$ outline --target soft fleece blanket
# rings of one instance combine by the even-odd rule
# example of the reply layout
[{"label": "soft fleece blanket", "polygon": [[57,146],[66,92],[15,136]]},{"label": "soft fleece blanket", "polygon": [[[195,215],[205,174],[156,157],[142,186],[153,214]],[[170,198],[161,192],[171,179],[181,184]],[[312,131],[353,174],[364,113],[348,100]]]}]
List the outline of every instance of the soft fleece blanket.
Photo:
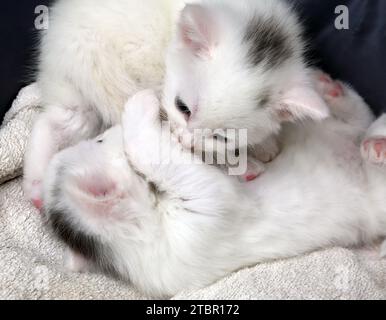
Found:
[{"label": "soft fleece blanket", "polygon": [[[100,274],[73,274],[63,268],[62,260],[64,248],[50,233],[44,225],[39,214],[23,197],[20,178],[24,149],[35,116],[39,113],[40,96],[38,86],[32,84],[21,91],[0,128],[0,299],[146,299],[129,284],[116,281]],[[379,245],[353,249],[332,248],[291,259],[262,264],[236,272],[206,288],[194,291],[181,292],[173,299],[386,299],[386,260],[381,260],[378,253]]]}]

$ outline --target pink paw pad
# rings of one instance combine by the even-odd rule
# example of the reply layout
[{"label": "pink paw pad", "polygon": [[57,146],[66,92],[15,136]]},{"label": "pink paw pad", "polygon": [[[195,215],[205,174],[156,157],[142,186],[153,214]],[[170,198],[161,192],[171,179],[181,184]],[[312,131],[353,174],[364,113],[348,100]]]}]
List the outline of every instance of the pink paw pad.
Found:
[{"label": "pink paw pad", "polygon": [[258,178],[262,175],[264,171],[259,172],[257,171],[253,171],[249,170],[249,172],[248,172],[244,175],[242,177],[245,182],[250,182]]},{"label": "pink paw pad", "polygon": [[255,174],[250,174],[245,177],[246,182],[249,182],[254,180],[258,178],[259,175]]},{"label": "pink paw pad", "polygon": [[368,160],[375,163],[380,164],[386,163],[386,137],[382,137],[380,138],[371,138],[364,141],[362,145],[362,154],[366,160]]},{"label": "pink paw pad", "polygon": [[41,211],[43,207],[43,201],[40,199],[32,199],[32,202],[35,207],[39,210]]},{"label": "pink paw pad", "polygon": [[43,201],[41,197],[41,188],[42,184],[41,181],[37,180],[35,180],[32,182],[32,186],[31,199],[32,204],[40,211],[42,210],[43,206]]}]

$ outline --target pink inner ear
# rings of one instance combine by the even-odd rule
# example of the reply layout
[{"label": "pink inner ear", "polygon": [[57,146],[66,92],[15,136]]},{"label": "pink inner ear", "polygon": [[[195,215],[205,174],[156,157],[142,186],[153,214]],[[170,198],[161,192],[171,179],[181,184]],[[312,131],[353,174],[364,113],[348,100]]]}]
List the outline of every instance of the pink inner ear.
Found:
[{"label": "pink inner ear", "polygon": [[89,185],[87,191],[89,193],[96,197],[103,197],[113,192],[115,188],[115,185],[111,184],[112,185],[104,185],[97,184],[93,185]]},{"label": "pink inner ear", "polygon": [[290,111],[286,109],[286,106],[284,106],[283,109],[279,109],[277,113],[279,119],[284,122],[285,121],[293,121],[295,117],[294,116]]},{"label": "pink inner ear", "polygon": [[202,6],[198,5],[190,4],[185,7],[181,14],[181,17],[179,25],[181,38],[184,45],[194,52],[196,54],[209,54],[211,49],[215,42],[214,35],[215,35],[213,18],[210,15],[207,9]]},{"label": "pink inner ear", "polygon": [[105,197],[113,193],[116,189],[116,184],[112,180],[105,177],[97,176],[91,175],[93,176],[86,177],[79,182],[79,186],[82,190],[91,195],[94,197],[98,198]]},{"label": "pink inner ear", "polygon": [[119,218],[119,215],[115,214],[114,210],[119,203],[123,196],[119,189],[118,183],[108,176],[106,172],[100,171],[102,172],[87,173],[81,176],[76,177],[75,183],[77,188],[68,188],[68,192],[75,206],[79,208],[83,215],[87,215],[92,218]]},{"label": "pink inner ear", "polygon": [[321,96],[312,88],[304,85],[305,86],[300,86],[289,89],[283,96],[280,105],[276,108],[278,117],[282,121],[295,121],[295,120],[308,118],[316,120],[321,120],[327,118],[329,115],[329,109],[327,105]]},{"label": "pink inner ear", "polygon": [[199,52],[203,52],[207,50],[206,46],[195,39],[194,40],[195,37],[191,30],[190,30],[188,26],[182,25],[181,28],[181,32],[183,41],[186,46],[196,53]]}]

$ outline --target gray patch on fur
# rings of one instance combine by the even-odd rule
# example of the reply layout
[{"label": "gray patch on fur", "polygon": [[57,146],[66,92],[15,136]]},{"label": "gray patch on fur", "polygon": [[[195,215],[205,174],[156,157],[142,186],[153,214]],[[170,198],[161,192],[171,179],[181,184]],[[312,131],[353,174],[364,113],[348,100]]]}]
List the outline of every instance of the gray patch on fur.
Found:
[{"label": "gray patch on fur", "polygon": [[154,207],[157,207],[162,200],[164,195],[166,194],[166,192],[160,189],[160,187],[155,183],[151,181],[149,181],[148,184],[148,188],[151,194],[152,193],[154,196]]},{"label": "gray patch on fur", "polygon": [[48,224],[55,235],[57,237],[75,252],[81,255],[88,260],[98,269],[116,278],[120,278],[118,272],[113,264],[113,255],[111,249],[104,245],[98,236],[87,234],[71,221],[71,214],[70,209],[57,206],[63,197],[62,183],[65,173],[65,168],[63,165],[58,167],[53,188],[50,190],[51,194],[51,202],[43,208],[47,224]]},{"label": "gray patch on fur", "polygon": [[47,216],[49,217],[48,222],[56,236],[73,250],[90,261],[100,270],[114,277],[119,277],[119,274],[112,262],[113,260],[113,255],[110,248],[105,245],[98,236],[88,234],[80,230],[80,228],[70,221],[71,214],[68,209],[60,208],[53,208],[48,209]]},{"label": "gray patch on fur", "polygon": [[168,115],[166,111],[162,108],[160,108],[160,120],[162,121],[166,121],[164,122],[168,121]]},{"label": "gray patch on fur", "polygon": [[293,56],[294,52],[291,42],[291,38],[286,30],[285,30],[283,25],[273,17],[268,18],[264,17],[254,16],[249,22],[247,26],[243,41],[249,45],[248,57],[248,61],[254,66],[260,65],[261,63],[265,63],[269,69],[277,67]]},{"label": "gray patch on fur", "polygon": [[148,184],[150,192],[151,192],[158,197],[159,196],[163,195],[165,192],[160,189],[158,185],[151,181],[149,182],[148,183]]}]

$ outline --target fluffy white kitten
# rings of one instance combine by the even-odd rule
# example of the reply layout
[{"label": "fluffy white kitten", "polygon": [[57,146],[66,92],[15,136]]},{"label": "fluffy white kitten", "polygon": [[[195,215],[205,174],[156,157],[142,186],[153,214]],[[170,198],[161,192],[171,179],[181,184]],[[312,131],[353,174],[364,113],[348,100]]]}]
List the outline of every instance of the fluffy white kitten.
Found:
[{"label": "fluffy white kitten", "polygon": [[[146,91],[137,94],[128,102],[121,126],[115,127],[96,139],[84,142],[59,153],[53,158],[45,182],[45,214],[54,231],[78,256],[70,261],[74,269],[82,269],[89,264],[131,282],[146,294],[159,297],[171,296],[183,289],[207,286],[234,270],[268,260],[288,257],[330,246],[351,246],[386,236],[385,178],[386,174],[386,114],[371,125],[373,118],[367,106],[356,93],[341,83],[332,81],[328,76],[316,72],[317,86],[330,106],[333,116],[320,123],[305,120],[302,126],[286,125],[282,135],[284,149],[260,178],[247,184],[240,184],[236,178],[227,176],[215,167],[202,164],[185,164],[192,155],[178,144],[164,140],[166,128],[160,126],[158,101],[152,92]],[[164,161],[170,154],[172,161]]]},{"label": "fluffy white kitten", "polygon": [[[320,119],[327,115],[327,110],[322,101],[309,84],[309,75],[303,60],[303,44],[297,19],[284,2],[279,0],[254,1],[212,0],[193,1],[171,0],[58,0],[50,11],[50,26],[41,39],[38,82],[42,90],[45,110],[35,124],[26,152],[24,174],[24,189],[27,197],[33,201],[37,207],[41,206],[41,183],[49,161],[55,153],[84,139],[94,137],[105,129],[119,122],[123,107],[128,98],[140,89],[161,86],[165,80],[163,104],[175,128],[181,130],[182,141],[191,140],[192,132],[195,128],[248,129],[250,145],[262,143],[255,153],[258,158],[268,162],[279,151],[273,140],[263,141],[279,131],[282,121],[308,117]],[[230,137],[209,134],[205,139],[228,145],[233,145]],[[185,7],[185,2],[191,3]]]}]

